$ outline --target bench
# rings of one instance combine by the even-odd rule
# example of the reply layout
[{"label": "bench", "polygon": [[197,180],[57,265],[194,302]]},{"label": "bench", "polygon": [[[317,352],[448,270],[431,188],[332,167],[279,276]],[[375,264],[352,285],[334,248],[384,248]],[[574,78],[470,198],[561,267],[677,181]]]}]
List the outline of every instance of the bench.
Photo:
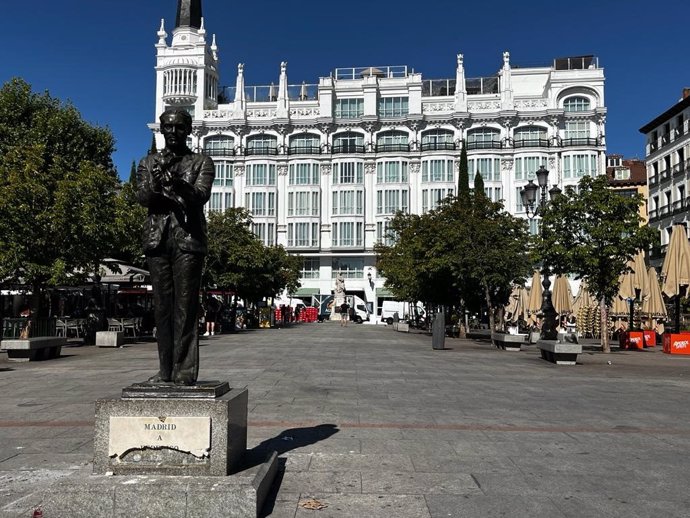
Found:
[{"label": "bench", "polygon": [[577,355],[582,353],[582,344],[578,343],[577,338],[573,335],[569,335],[574,338],[566,339],[564,335],[559,335],[558,341],[541,341],[537,342],[537,346],[540,350],[542,358],[558,365],[575,365],[577,360]]},{"label": "bench", "polygon": [[3,339],[0,346],[0,351],[7,352],[9,361],[16,361],[18,362],[47,360],[60,357],[61,347],[66,344],[66,337],[30,337],[32,338],[21,339],[17,338],[13,339]]},{"label": "bench", "polygon": [[502,332],[492,332],[491,336],[492,342],[497,348],[508,351],[520,351],[522,344],[527,343],[528,334],[510,334]]}]

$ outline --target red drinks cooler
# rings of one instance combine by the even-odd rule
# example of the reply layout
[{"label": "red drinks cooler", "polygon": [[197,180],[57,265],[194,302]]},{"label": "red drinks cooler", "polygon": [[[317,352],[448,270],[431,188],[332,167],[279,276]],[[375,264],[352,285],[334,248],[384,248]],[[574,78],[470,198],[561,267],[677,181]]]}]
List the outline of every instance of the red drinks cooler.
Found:
[{"label": "red drinks cooler", "polygon": [[665,333],[663,337],[663,352],[668,354],[685,355],[690,355],[690,332],[683,332],[679,333]]},{"label": "red drinks cooler", "polygon": [[644,337],[644,346],[647,347],[652,347],[656,346],[656,332],[653,330],[645,330],[643,331]]},{"label": "red drinks cooler", "polygon": [[644,335],[642,331],[627,331],[621,333],[619,337],[619,344],[621,349],[635,349],[640,350],[644,348]]}]

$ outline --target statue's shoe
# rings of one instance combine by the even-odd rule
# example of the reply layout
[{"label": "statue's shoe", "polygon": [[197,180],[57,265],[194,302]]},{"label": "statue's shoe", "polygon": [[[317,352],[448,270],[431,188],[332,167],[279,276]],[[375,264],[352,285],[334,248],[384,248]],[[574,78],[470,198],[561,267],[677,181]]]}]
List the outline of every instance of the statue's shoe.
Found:
[{"label": "statue's shoe", "polygon": [[195,380],[189,378],[183,377],[176,377],[174,380],[174,384],[177,385],[184,385],[188,386],[193,385],[195,384]]},{"label": "statue's shoe", "polygon": [[166,379],[161,376],[160,372],[158,373],[147,380],[148,383],[157,384],[164,383],[168,383],[172,380]]}]

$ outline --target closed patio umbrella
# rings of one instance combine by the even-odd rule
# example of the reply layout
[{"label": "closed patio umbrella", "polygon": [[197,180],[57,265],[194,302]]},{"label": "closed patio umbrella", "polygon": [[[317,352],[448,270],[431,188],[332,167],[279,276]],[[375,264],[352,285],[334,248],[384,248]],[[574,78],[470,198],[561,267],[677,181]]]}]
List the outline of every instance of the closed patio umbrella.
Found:
[{"label": "closed patio umbrella", "polygon": [[541,281],[541,276],[539,271],[535,270],[532,278],[532,282],[530,290],[527,309],[529,314],[529,322],[536,325],[538,321],[536,314],[541,308],[543,291]]},{"label": "closed patio umbrella", "polygon": [[675,297],[676,314],[675,329],[677,333],[680,328],[680,309],[681,287],[690,285],[690,244],[688,241],[685,227],[681,225],[675,225],[673,228],[670,241],[667,249],[662,268],[663,284],[663,293],[670,297]]},{"label": "closed patio umbrella", "polygon": [[641,300],[648,296],[649,288],[649,278],[645,261],[645,256],[644,251],[641,251],[634,257],[632,266],[633,270],[632,274],[633,278],[633,286],[636,290],[640,290],[639,295]]},{"label": "closed patio umbrella", "polygon": [[552,300],[555,309],[558,314],[561,315],[569,314],[572,310],[572,292],[567,277],[558,275],[555,280],[553,289]]},{"label": "closed patio umbrella", "polygon": [[590,292],[587,284],[585,280],[582,280],[578,293],[575,298],[573,302],[572,309],[573,313],[577,314],[581,308],[594,307],[599,306],[595,298]]},{"label": "closed patio umbrella", "polygon": [[650,267],[648,271],[648,295],[643,299],[642,312],[650,321],[653,319],[666,319],[668,315],[663,299],[662,293],[655,268]]}]

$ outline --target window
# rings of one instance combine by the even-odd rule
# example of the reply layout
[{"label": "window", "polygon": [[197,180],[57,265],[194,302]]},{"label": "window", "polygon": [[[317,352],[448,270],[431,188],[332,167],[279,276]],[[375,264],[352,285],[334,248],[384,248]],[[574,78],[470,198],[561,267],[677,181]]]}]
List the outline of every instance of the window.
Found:
[{"label": "window", "polygon": [[389,219],[384,221],[378,221],[376,224],[376,239],[378,243],[388,246],[394,245],[397,239],[394,233],[390,228],[390,223]]},{"label": "window", "polygon": [[587,175],[592,176],[597,175],[597,157],[593,154],[578,154],[576,155],[564,155],[562,159],[563,165],[563,176],[565,179],[572,178],[580,178]]},{"label": "window", "polygon": [[363,107],[364,103],[362,98],[347,98],[345,99],[336,99],[335,110],[335,117],[347,119],[352,118],[358,118],[363,116]]},{"label": "window", "polygon": [[408,101],[408,97],[383,97],[379,99],[378,108],[379,117],[384,118],[393,118],[406,116],[409,112]]},{"label": "window", "polygon": [[425,131],[422,135],[422,151],[433,150],[454,150],[456,146],[454,142],[454,134],[451,130],[436,129]]},{"label": "window", "polygon": [[422,162],[422,182],[454,182],[453,160],[426,160]]},{"label": "window", "polygon": [[360,189],[356,190],[340,190],[332,192],[332,215],[362,215],[364,211],[364,191]]},{"label": "window", "polygon": [[541,146],[548,146],[547,129],[539,126],[526,126],[517,128],[514,131],[514,147]]},{"label": "window", "polygon": [[303,264],[300,275],[302,279],[303,278],[317,279],[321,276],[319,274],[320,266],[320,262],[319,258],[313,257],[308,257],[303,259]]},{"label": "window", "polygon": [[571,143],[569,144],[582,145],[589,144],[590,128],[590,123],[587,121],[566,121],[565,126],[565,136],[566,144]]},{"label": "window", "polygon": [[408,166],[407,162],[393,161],[377,162],[377,183],[408,183]]},{"label": "window", "polygon": [[275,223],[252,223],[252,232],[256,235],[258,239],[262,241],[265,246],[273,246],[275,243]]},{"label": "window", "polygon": [[247,166],[247,186],[266,185],[276,185],[276,166],[273,164],[251,164]]},{"label": "window", "polygon": [[320,137],[314,134],[304,133],[290,137],[289,142],[289,154],[319,154],[321,151],[321,144]]},{"label": "window", "polygon": [[482,128],[468,131],[467,142],[467,146],[468,150],[475,149],[493,149],[501,147],[500,136],[500,130],[493,128]]},{"label": "window", "polygon": [[227,210],[232,208],[232,193],[228,192],[213,192],[209,201],[208,206],[208,211],[219,212],[223,212]]},{"label": "window", "polygon": [[532,236],[536,236],[539,235],[540,222],[541,220],[536,218],[534,219],[530,219],[529,222],[529,232]]},{"label": "window", "polygon": [[453,189],[445,189],[422,189],[422,208],[423,212],[427,212],[429,210],[437,207],[441,201],[449,195],[453,194]]},{"label": "window", "polygon": [[252,212],[254,216],[275,216],[275,192],[252,192],[250,193],[245,193],[245,207]]},{"label": "window", "polygon": [[247,155],[273,155],[277,154],[277,139],[275,136],[267,135],[257,135],[247,138]]},{"label": "window", "polygon": [[614,175],[615,180],[629,180],[631,175],[630,169],[628,168],[618,168],[616,169],[615,170],[615,177]]},{"label": "window", "polygon": [[289,165],[289,174],[288,181],[289,185],[317,185],[320,183],[319,172],[319,165],[315,163],[297,163]]},{"label": "window", "polygon": [[502,187],[485,187],[484,189],[486,197],[492,201],[497,202],[502,201]]},{"label": "window", "polygon": [[516,187],[515,190],[515,212],[518,213],[524,212],[524,207],[522,203],[521,193],[523,186],[520,187]]},{"label": "window", "polygon": [[386,189],[377,191],[377,209],[376,213],[379,215],[384,214],[393,214],[399,211],[408,212],[408,189]]},{"label": "window", "polygon": [[338,247],[363,247],[363,222],[337,222],[332,225],[333,246]]},{"label": "window", "polygon": [[333,184],[363,184],[363,164],[360,162],[341,162],[333,164]]},{"label": "window", "polygon": [[214,160],[215,177],[213,184],[215,186],[226,186],[233,187],[233,172],[232,163],[227,161],[219,160]]},{"label": "window", "polygon": [[590,109],[590,102],[588,98],[580,96],[570,97],[564,100],[563,107],[565,112],[579,112],[586,111]]},{"label": "window", "polygon": [[535,174],[542,164],[546,163],[546,159],[543,157],[533,156],[535,157],[517,157],[514,161],[514,166],[515,180],[533,180],[536,178]]},{"label": "window", "polygon": [[345,133],[340,133],[333,136],[333,153],[364,153],[364,137],[361,133],[351,132],[343,132]]},{"label": "window", "polygon": [[477,159],[468,159],[468,171],[472,181],[478,171],[485,181],[501,181],[500,170],[500,159],[496,158],[477,158]]},{"label": "window", "polygon": [[288,235],[288,247],[317,247],[319,242],[319,224],[314,222],[295,222],[293,223],[288,223],[287,229]]},{"label": "window", "polygon": [[318,216],[320,212],[320,193],[317,191],[299,191],[297,192],[288,192],[288,216]]},{"label": "window", "polygon": [[204,141],[204,153],[209,156],[215,157],[216,156],[230,156],[234,155],[234,140],[232,137],[223,135],[208,136]]},{"label": "window", "polygon": [[408,141],[409,137],[407,133],[398,131],[381,132],[377,137],[376,152],[397,151],[409,151],[409,146]]},{"label": "window", "polygon": [[332,262],[332,278],[336,278],[340,274],[345,278],[364,278],[364,262],[362,258],[354,258],[342,257],[340,258],[334,258]]}]

